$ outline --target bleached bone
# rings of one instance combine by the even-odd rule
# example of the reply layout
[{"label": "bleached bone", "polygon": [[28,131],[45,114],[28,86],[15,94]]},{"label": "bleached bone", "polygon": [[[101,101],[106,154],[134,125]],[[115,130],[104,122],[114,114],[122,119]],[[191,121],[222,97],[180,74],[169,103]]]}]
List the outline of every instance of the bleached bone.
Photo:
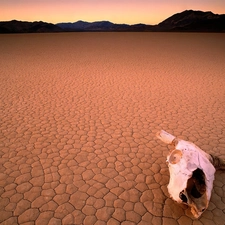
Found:
[{"label": "bleached bone", "polygon": [[215,156],[208,154],[202,150],[197,146],[191,142],[186,141],[179,139],[163,130],[162,130],[155,135],[166,144],[171,144],[175,146],[175,149],[170,152],[167,157],[167,160],[170,174],[170,178],[168,186],[168,191],[172,199],[173,199],[179,203],[184,203],[191,207],[191,211],[195,218],[199,218],[208,206],[211,196],[213,186],[214,176],[216,169],[224,169],[225,165],[224,161]]}]

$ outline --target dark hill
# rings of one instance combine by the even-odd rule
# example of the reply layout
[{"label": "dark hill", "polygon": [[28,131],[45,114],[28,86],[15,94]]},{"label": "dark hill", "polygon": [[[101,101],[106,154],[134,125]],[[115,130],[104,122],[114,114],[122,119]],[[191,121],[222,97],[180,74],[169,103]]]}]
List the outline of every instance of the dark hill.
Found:
[{"label": "dark hill", "polygon": [[187,31],[206,32],[225,32],[225,17],[224,13],[223,15],[214,14],[211,12],[204,12],[200,11],[186,10],[186,11],[179,13],[173,15],[157,25],[157,30],[164,31]]},{"label": "dark hill", "polygon": [[130,26],[131,25],[123,24],[115,24],[108,21],[87,22],[82,21],[76,21],[78,22],[70,23],[61,23],[55,24],[66,31],[116,31],[123,30],[121,31],[129,30]]},{"label": "dark hill", "polygon": [[43,21],[37,22],[26,22],[22,21],[12,20],[13,21],[0,22],[0,33],[32,33],[51,32],[62,32],[63,30],[59,27],[53,24],[49,23],[41,22]]}]

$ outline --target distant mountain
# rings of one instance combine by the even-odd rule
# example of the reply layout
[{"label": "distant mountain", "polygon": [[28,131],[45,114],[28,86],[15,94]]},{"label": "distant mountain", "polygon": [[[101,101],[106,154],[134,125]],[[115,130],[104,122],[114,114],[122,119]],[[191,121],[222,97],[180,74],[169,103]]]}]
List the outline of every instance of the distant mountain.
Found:
[{"label": "distant mountain", "polygon": [[53,32],[62,32],[63,30],[59,27],[53,24],[49,23],[41,22],[43,21],[37,22],[26,22],[14,20],[11,21],[1,22],[0,23],[0,33],[28,33]]},{"label": "distant mountain", "polygon": [[65,31],[150,31],[153,26],[149,25],[141,24],[132,25],[122,24],[115,24],[108,21],[104,21],[94,22],[91,23],[82,21],[76,21],[78,22],[70,23],[61,23],[55,24],[61,28]]},{"label": "distant mountain", "polygon": [[136,25],[119,24],[115,24],[108,21],[90,22],[79,21],[72,23],[62,23],[54,24],[42,22],[24,22],[15,20],[6,22],[0,22],[0,33],[25,33],[48,32],[78,32],[111,31],[121,31],[125,32],[126,31],[139,32],[143,31],[162,32],[225,32],[225,14],[220,15],[210,12],[206,12],[190,10],[187,10],[180,13],[175,14],[163,21],[157,25],[135,24]]},{"label": "distant mountain", "polygon": [[[92,23],[81,21],[76,21],[78,22],[70,23],[61,23],[55,24],[66,31],[110,31],[115,30],[118,28],[123,26],[124,25],[119,25],[112,23],[108,21],[92,22]],[[126,25],[124,26],[128,26],[130,25]]]},{"label": "distant mountain", "polygon": [[214,14],[211,12],[204,12],[200,11],[186,10],[186,11],[179,13],[173,15],[157,25],[157,30],[164,31],[188,31],[207,32],[225,32],[225,14],[220,15],[216,14]]},{"label": "distant mountain", "polygon": [[214,14],[211,12],[206,12],[190,10],[187,10],[180,13],[175,14],[163,21],[157,25],[136,24],[136,25],[119,24],[115,24],[107,21],[95,22],[91,23],[80,21],[73,23],[63,23],[55,24],[65,31],[158,31],[165,32],[169,31],[198,32],[225,32],[225,14],[222,15]]}]

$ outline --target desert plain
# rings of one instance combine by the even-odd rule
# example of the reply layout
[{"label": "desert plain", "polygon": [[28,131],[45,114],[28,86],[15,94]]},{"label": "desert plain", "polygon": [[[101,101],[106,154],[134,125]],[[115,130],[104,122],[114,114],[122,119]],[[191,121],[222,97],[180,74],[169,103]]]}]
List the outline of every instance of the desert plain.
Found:
[{"label": "desert plain", "polygon": [[0,35],[0,224],[12,224],[37,225],[41,224],[86,225],[169,225],[223,225],[225,220],[225,172],[221,171],[216,172],[211,200],[208,208],[198,220],[194,219],[188,207],[178,204],[169,198],[167,187],[169,175],[166,159],[170,147],[156,139],[155,133],[163,129],[176,136],[193,142],[206,152],[225,159],[225,34],[213,33],[110,33],[69,33],[35,34],[8,34]]}]

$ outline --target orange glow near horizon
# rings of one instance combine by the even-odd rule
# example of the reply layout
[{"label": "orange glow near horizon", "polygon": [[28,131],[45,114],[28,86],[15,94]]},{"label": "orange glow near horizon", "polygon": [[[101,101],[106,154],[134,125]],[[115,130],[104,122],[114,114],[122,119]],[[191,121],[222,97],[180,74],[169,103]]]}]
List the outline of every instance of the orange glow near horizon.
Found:
[{"label": "orange glow near horizon", "polygon": [[143,0],[113,0],[109,1],[105,0],[67,0],[63,1],[57,0],[39,0],[35,1],[21,0],[22,1],[14,0],[3,0],[0,4],[0,21],[6,21],[15,19],[25,21],[42,21],[54,23],[63,22],[74,22],[80,20],[91,22],[106,20],[115,23],[137,24],[138,23],[153,24],[151,25],[157,24],[172,15],[179,12],[189,9],[207,11],[212,11],[213,13],[222,14],[225,12],[225,1],[221,0],[217,0],[217,4],[212,0],[207,0],[191,1],[188,3],[179,3],[182,1],[175,0],[168,2],[164,0],[159,1]]}]

